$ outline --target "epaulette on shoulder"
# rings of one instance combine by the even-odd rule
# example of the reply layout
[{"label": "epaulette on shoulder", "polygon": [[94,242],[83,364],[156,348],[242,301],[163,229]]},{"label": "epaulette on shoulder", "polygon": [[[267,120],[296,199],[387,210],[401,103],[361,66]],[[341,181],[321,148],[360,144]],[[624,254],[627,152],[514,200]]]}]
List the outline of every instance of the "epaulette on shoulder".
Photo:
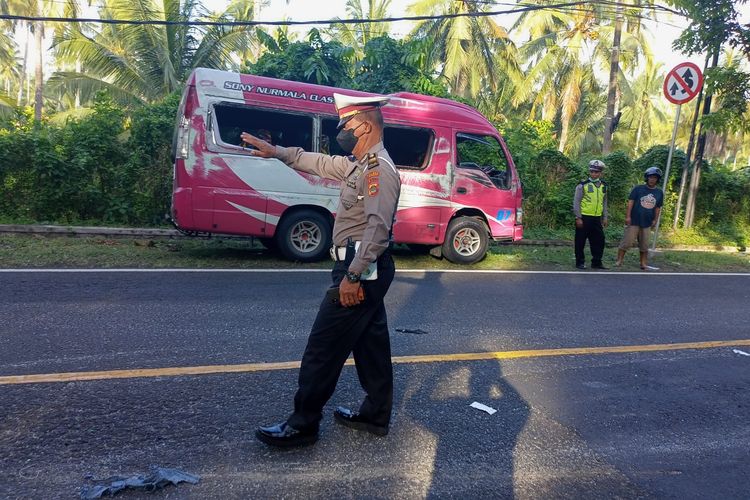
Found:
[{"label": "epaulette on shoulder", "polygon": [[379,159],[376,153],[368,153],[367,158],[367,168],[370,169],[379,166]]}]

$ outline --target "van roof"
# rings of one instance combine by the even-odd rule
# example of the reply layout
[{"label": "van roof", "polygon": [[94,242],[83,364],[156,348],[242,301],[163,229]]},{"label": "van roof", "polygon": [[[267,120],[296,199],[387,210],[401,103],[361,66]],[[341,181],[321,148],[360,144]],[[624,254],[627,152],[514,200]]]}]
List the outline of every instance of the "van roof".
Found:
[{"label": "van roof", "polygon": [[[379,94],[292,81],[204,68],[196,68],[190,76],[186,84],[194,86],[199,94],[199,100],[203,101],[202,95],[275,107],[291,110],[299,110],[336,116],[332,94],[336,92],[356,96],[371,96]],[[448,99],[407,92],[399,92],[388,95],[391,99],[383,109],[384,119],[390,123],[400,123],[414,125],[436,125],[452,127],[459,126],[474,132],[496,133],[495,129],[483,115],[470,106]]]}]

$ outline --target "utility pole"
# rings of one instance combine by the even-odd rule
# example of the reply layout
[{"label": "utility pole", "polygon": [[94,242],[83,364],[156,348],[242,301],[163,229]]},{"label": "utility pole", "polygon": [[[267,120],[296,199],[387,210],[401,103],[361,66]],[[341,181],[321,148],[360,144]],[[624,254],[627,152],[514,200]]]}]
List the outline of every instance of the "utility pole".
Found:
[{"label": "utility pole", "polygon": [[615,27],[612,50],[610,61],[610,72],[608,90],[607,108],[605,118],[602,154],[605,155],[611,151],[615,111],[617,87],[617,81],[619,73],[619,61],[621,38],[621,33],[623,21],[623,8],[620,0],[617,0],[615,23]]}]

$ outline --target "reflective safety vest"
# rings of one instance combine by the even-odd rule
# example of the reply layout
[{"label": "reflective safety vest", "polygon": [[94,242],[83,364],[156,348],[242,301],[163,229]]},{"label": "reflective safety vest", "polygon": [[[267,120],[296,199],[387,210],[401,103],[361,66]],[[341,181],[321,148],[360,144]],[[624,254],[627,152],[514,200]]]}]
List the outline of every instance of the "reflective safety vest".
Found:
[{"label": "reflective safety vest", "polygon": [[606,182],[600,181],[598,185],[589,179],[586,180],[581,182],[583,194],[581,201],[581,214],[589,216],[602,216],[604,201],[607,190]]}]

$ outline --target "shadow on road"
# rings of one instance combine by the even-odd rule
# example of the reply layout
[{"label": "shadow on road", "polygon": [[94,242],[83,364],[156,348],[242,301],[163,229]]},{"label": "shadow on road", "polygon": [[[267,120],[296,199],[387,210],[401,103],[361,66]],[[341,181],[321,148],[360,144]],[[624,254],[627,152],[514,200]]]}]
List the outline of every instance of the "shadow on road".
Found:
[{"label": "shadow on road", "polygon": [[[514,451],[518,438],[529,417],[529,406],[514,388],[503,377],[500,363],[495,361],[441,364],[415,367],[411,370],[398,410],[396,425],[404,425],[406,419],[417,428],[427,431],[433,454],[431,475],[426,493],[426,498],[467,498],[481,495],[496,498],[514,498]],[[498,411],[492,415],[469,406],[474,400]]]}]

